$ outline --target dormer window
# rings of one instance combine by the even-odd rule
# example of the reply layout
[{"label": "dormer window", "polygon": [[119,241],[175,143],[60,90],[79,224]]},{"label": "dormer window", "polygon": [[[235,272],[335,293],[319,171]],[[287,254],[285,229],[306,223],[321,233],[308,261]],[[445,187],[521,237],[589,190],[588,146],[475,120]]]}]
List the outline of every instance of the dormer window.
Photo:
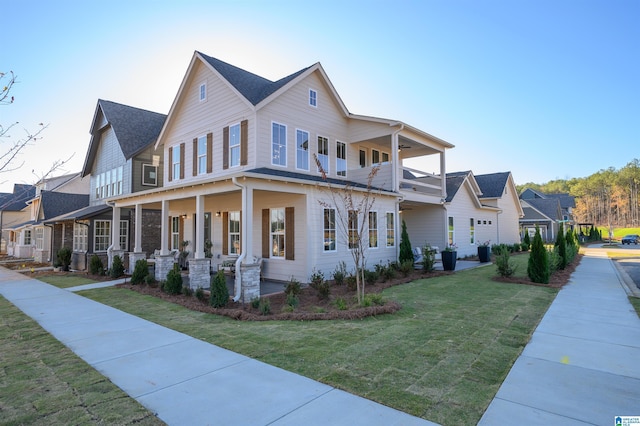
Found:
[{"label": "dormer window", "polygon": [[313,107],[317,107],[317,93],[315,90],[311,89],[309,89],[309,105]]},{"label": "dormer window", "polygon": [[205,101],[206,99],[206,83],[202,83],[199,88],[199,100],[201,101]]}]

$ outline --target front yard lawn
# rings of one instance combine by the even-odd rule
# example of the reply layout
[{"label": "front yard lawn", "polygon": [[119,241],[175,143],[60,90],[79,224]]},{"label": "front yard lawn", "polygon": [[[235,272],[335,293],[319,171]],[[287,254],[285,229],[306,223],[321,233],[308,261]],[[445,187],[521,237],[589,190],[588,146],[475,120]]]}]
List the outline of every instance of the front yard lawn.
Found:
[{"label": "front yard lawn", "polygon": [[[82,291],[82,295],[189,335],[265,362],[303,375],[409,413],[439,423],[476,424],[491,401],[512,365],[555,296],[557,289],[535,286],[495,282],[490,278],[496,274],[494,266],[487,266],[440,277],[420,280],[386,289],[383,295],[404,305],[398,313],[359,320],[317,321],[274,321],[264,322],[238,321],[214,315],[191,311],[181,306],[125,289],[110,288]],[[527,255],[512,256],[520,271],[526,270]]]}]

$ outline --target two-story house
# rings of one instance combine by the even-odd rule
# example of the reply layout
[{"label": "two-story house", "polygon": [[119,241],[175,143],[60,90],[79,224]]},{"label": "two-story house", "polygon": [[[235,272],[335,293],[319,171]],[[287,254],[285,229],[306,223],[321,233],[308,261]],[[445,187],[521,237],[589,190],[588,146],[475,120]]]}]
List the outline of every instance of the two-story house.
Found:
[{"label": "two-story house", "polygon": [[[371,185],[375,191],[375,202],[368,217],[353,217],[348,227],[354,230],[361,221],[367,221],[367,266],[397,260],[398,244],[399,203],[408,203],[431,214],[423,220],[436,222],[422,234],[429,240],[444,243],[446,215],[442,213],[442,204],[446,196],[445,177],[445,150],[453,145],[400,121],[356,115],[349,113],[319,62],[277,81],[272,81],[195,51],[155,146],[156,150],[164,154],[164,187],[108,198],[114,209],[160,209],[163,233],[156,260],[156,279],[164,279],[174,262],[169,250],[184,247],[190,252],[189,275],[191,286],[209,287],[210,271],[229,261],[236,264],[234,299],[247,301],[259,295],[260,277],[284,281],[295,278],[305,283],[313,270],[322,271],[328,277],[340,261],[350,261],[349,243],[336,219],[336,210],[345,206],[327,204],[327,183],[316,162],[316,158],[334,188],[350,184],[366,192],[367,177],[374,167],[379,169]],[[406,158],[436,156],[440,169],[439,174],[420,173],[420,179],[406,180],[402,161]],[[135,224],[133,259],[146,255],[141,248],[142,230],[145,225],[143,218]]]},{"label": "two-story house", "polygon": [[35,196],[36,189],[34,185],[20,184],[14,184],[13,192],[9,193],[0,193],[0,226],[2,230],[1,239],[0,253],[7,254],[11,256],[17,255],[16,250],[16,246],[28,246],[29,258],[32,254],[31,230],[22,233],[15,230],[15,227],[30,220],[30,211],[25,208],[27,202]]},{"label": "two-story house", "polygon": [[[139,239],[139,243],[144,249],[152,251],[160,242],[160,211],[151,207],[135,212],[128,209],[115,209],[106,202],[110,198],[134,193],[151,188],[162,187],[163,160],[161,152],[154,151],[154,145],[167,115],[99,99],[90,128],[90,141],[81,175],[89,185],[88,206],[54,218],[46,222],[54,229],[54,246],[58,248],[65,246],[72,248],[72,269],[86,270],[91,256],[98,255],[105,266],[110,264],[113,254],[120,254],[126,265],[127,259],[121,251],[130,251],[132,230],[136,220],[140,222],[143,215],[145,219],[145,240]],[[120,250],[112,253],[114,245]]]}]

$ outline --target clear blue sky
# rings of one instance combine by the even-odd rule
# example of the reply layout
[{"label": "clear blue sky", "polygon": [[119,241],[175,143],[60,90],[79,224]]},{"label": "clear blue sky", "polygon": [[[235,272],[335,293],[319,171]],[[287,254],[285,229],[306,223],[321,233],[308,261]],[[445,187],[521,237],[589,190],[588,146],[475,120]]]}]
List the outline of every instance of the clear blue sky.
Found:
[{"label": "clear blue sky", "polygon": [[[195,49],[270,79],[275,80],[320,61],[350,112],[400,120],[456,145],[447,155],[447,171],[471,170],[476,174],[512,171],[517,184],[587,176],[603,168],[623,166],[640,153],[640,0],[539,0],[305,1],[55,1],[3,1],[0,43],[0,71],[14,70],[21,82],[14,87],[15,104],[0,107],[0,124],[18,121],[23,128],[34,129],[40,121],[49,124],[42,139],[22,153],[25,164],[20,171],[0,174],[0,192],[11,191],[13,183],[32,183],[56,160],[75,154],[62,172],[80,171],[89,141],[89,128],[99,98],[167,114]],[[22,128],[17,128],[12,137],[21,136]]]}]

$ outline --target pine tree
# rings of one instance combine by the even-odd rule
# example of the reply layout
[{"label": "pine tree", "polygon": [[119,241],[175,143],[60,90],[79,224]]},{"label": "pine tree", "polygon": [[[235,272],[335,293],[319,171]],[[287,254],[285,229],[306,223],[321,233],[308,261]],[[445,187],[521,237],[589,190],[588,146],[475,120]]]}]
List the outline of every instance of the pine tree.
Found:
[{"label": "pine tree", "polygon": [[532,282],[546,284],[549,282],[550,274],[549,262],[548,255],[543,243],[538,227],[536,225],[536,230],[532,244],[530,256],[528,262],[527,273]]},{"label": "pine tree", "polygon": [[399,263],[402,264],[407,261],[412,261],[413,263],[414,257],[412,251],[411,245],[408,234],[405,222],[403,218],[402,224],[402,228],[400,245],[399,258]]},{"label": "pine tree", "polygon": [[560,224],[555,244],[554,243],[554,248],[557,252],[559,257],[558,268],[562,270],[565,269],[568,263],[567,254],[567,249],[566,238],[564,234],[564,230],[563,223]]}]

